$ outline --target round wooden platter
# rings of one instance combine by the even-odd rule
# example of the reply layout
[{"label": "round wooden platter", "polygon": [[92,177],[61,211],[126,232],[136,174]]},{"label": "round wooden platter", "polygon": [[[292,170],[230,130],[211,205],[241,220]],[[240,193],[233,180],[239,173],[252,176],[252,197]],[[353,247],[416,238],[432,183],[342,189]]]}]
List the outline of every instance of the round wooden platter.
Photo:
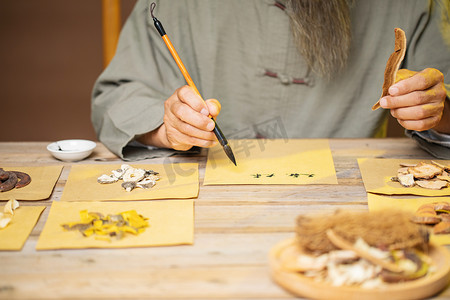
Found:
[{"label": "round wooden platter", "polygon": [[284,251],[289,251],[290,247],[295,247],[293,238],[281,242],[275,245],[270,251],[269,256],[270,269],[273,280],[283,288],[297,296],[315,299],[382,299],[386,297],[390,299],[421,299],[432,296],[442,290],[448,284],[450,277],[450,252],[443,246],[430,245],[430,250],[429,254],[436,268],[435,272],[428,276],[413,281],[407,282],[390,284],[379,288],[366,289],[350,286],[344,286],[338,287],[322,282],[317,282],[296,272],[288,271],[282,268],[279,258]]}]

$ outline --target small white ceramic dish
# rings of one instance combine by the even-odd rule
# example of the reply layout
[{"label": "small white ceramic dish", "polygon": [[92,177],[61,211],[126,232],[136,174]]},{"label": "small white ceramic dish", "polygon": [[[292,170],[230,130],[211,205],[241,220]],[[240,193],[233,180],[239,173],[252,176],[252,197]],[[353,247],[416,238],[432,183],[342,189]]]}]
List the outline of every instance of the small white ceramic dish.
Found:
[{"label": "small white ceramic dish", "polygon": [[95,142],[89,140],[75,139],[71,139],[69,140],[63,140],[51,143],[47,146],[47,150],[56,158],[63,161],[73,162],[82,160],[88,157],[92,152],[96,146]]}]

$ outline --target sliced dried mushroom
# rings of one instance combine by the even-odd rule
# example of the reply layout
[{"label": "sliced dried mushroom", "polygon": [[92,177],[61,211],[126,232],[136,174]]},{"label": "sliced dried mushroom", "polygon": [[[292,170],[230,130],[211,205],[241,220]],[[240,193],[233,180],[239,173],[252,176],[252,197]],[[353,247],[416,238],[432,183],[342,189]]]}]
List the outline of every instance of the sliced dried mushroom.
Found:
[{"label": "sliced dried mushroom", "polygon": [[126,181],[121,184],[121,185],[127,192],[131,192],[137,185],[138,184],[134,181]]},{"label": "sliced dried mushroom", "polygon": [[112,174],[108,175],[104,174],[96,180],[100,183],[113,183],[123,179],[123,183],[121,185],[126,191],[130,192],[137,187],[145,189],[149,189],[156,185],[156,181],[160,180],[159,173],[152,170],[147,170],[140,168],[135,168],[127,164],[123,164],[120,169],[112,170]]},{"label": "sliced dried mushroom", "polygon": [[147,189],[151,188],[156,185],[156,181],[153,178],[147,177],[136,183],[136,186],[140,188]]},{"label": "sliced dried mushroom", "polygon": [[130,168],[124,173],[123,177],[123,181],[126,182],[137,182],[143,179],[145,176],[146,171],[143,169],[134,168]]},{"label": "sliced dried mushroom", "polygon": [[111,175],[109,175],[103,174],[97,178],[97,182],[103,184],[108,184],[113,183],[118,181],[119,180],[115,177]]}]

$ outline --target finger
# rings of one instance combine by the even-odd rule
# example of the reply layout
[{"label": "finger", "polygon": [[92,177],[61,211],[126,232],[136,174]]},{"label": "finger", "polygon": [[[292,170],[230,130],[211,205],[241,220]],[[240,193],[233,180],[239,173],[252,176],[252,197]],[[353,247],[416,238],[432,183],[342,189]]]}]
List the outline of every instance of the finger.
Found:
[{"label": "finger", "polygon": [[183,86],[176,91],[177,95],[180,100],[181,101],[186,104],[194,110],[206,116],[210,115],[209,114],[209,111],[207,106],[205,102],[194,90],[194,89],[188,86]]},{"label": "finger", "polygon": [[439,85],[434,88],[424,91],[419,91],[413,92],[409,94],[397,96],[387,96],[380,99],[380,105],[384,108],[391,109],[421,105],[427,105],[425,104],[435,105],[441,108],[444,104],[444,100],[446,96],[445,90],[441,89]]},{"label": "finger", "polygon": [[220,102],[216,99],[209,99],[205,101],[208,108],[209,112],[212,117],[217,117],[221,110],[221,106]]},{"label": "finger", "polygon": [[432,117],[428,118],[419,120],[401,120],[397,119],[400,125],[409,130],[422,131],[430,129],[435,127],[439,122],[440,118],[436,117]]},{"label": "finger", "polygon": [[399,120],[411,120],[409,121],[428,119],[426,118],[434,117],[441,118],[443,111],[443,106],[430,104],[425,104],[425,105],[397,108],[399,109],[391,109],[391,115],[395,118]]},{"label": "finger", "polygon": [[443,74],[439,70],[432,68],[427,68],[417,73],[410,77],[400,81],[396,83],[389,88],[389,94],[393,96],[402,95],[410,93],[416,91],[425,90],[443,81]]},{"label": "finger", "polygon": [[196,111],[186,104],[179,101],[174,103],[170,106],[168,114],[171,117],[170,120],[174,120],[176,118],[197,128],[201,130],[208,131],[212,131],[215,125],[212,119]]},{"label": "finger", "polygon": [[[187,136],[191,136],[197,138],[205,140],[214,140],[215,136],[213,132],[209,130],[203,130],[196,127],[180,119],[176,116],[172,114],[167,114],[164,118],[164,122],[168,127],[172,128],[181,133]],[[214,122],[210,119],[208,120],[213,123],[214,127]]]},{"label": "finger", "polygon": [[[214,136],[207,138],[209,139],[204,139],[193,136],[187,135],[179,131],[174,127],[167,127],[166,132],[167,138],[173,149],[180,150],[185,150],[189,149],[193,146],[206,147],[210,147],[216,145],[217,141]],[[213,138],[212,140],[209,138]]]}]

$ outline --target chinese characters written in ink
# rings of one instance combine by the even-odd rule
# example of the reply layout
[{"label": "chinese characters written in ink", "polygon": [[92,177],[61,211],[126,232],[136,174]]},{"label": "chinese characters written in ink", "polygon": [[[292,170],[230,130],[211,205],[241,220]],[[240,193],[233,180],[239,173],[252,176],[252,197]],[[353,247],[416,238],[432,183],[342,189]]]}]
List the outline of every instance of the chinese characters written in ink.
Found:
[{"label": "chinese characters written in ink", "polygon": [[[302,176],[305,176],[310,178],[315,176],[315,174],[311,173],[287,173],[289,174],[285,174],[285,176],[296,178],[298,178]],[[254,178],[260,178],[265,177],[270,178],[275,177],[275,173],[269,173],[265,174],[259,173],[251,174],[251,176]]]}]

